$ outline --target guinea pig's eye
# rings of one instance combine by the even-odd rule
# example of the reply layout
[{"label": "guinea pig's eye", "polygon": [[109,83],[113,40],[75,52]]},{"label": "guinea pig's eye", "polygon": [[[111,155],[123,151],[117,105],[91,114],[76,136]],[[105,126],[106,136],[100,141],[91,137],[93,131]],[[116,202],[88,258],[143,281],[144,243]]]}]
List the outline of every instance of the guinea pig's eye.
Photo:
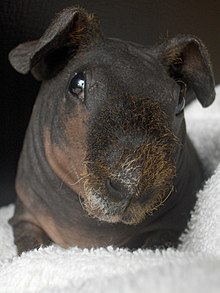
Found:
[{"label": "guinea pig's eye", "polygon": [[177,81],[177,85],[178,84],[180,88],[179,90],[179,94],[177,103],[176,107],[175,114],[178,115],[184,110],[185,104],[186,88],[187,90],[186,85],[183,81]]},{"label": "guinea pig's eye", "polygon": [[80,73],[75,73],[73,77],[71,79],[69,85],[69,92],[74,96],[78,98],[83,101],[85,100],[84,90],[86,81],[85,78],[85,74],[82,72],[78,72]]}]

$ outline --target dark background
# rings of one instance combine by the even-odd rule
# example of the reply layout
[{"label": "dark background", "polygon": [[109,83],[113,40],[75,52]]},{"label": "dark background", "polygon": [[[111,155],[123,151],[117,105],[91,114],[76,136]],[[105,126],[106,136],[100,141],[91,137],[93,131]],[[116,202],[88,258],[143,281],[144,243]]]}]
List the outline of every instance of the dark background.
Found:
[{"label": "dark background", "polygon": [[55,0],[0,0],[0,7],[0,124],[0,206],[5,205],[13,201],[15,197],[14,184],[14,180],[16,172],[16,167],[25,131],[30,115],[33,104],[39,88],[39,83],[34,80],[30,75],[22,76],[17,73],[11,68],[7,58],[8,52],[17,45],[22,42],[39,38],[49,23],[54,13],[69,5],[79,4],[88,10],[97,14],[100,18],[103,31],[106,36],[118,37],[127,40],[138,42],[146,45],[150,45],[161,40],[167,35],[172,36],[179,33],[186,33],[195,34],[204,41],[210,53],[213,64],[216,82],[220,83],[220,60],[219,56],[220,48],[220,1],[201,1],[147,0],[108,1],[102,0],[85,1]]}]

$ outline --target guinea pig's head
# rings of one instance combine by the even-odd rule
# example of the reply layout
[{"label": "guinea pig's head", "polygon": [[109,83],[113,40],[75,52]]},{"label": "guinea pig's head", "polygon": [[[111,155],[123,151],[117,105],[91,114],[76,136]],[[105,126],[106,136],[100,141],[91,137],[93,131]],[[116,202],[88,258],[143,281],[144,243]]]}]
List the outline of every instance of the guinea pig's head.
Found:
[{"label": "guinea pig's head", "polygon": [[186,101],[196,97],[204,107],[212,103],[214,96],[214,81],[207,51],[199,39],[190,35],[179,35],[151,48],[145,48],[140,45],[115,39],[108,39],[103,37],[96,17],[79,8],[72,7],[64,10],[59,14],[39,40],[20,45],[10,53],[9,57],[12,64],[19,72],[26,73],[30,70],[35,77],[43,82],[38,99],[40,105],[44,107],[44,131],[44,143],[46,157],[53,171],[70,187],[73,192],[78,194],[84,208],[88,214],[103,221],[136,224],[144,220],[146,214],[151,214],[175,192],[175,179],[177,172],[179,157],[183,148],[185,139],[184,106]]}]

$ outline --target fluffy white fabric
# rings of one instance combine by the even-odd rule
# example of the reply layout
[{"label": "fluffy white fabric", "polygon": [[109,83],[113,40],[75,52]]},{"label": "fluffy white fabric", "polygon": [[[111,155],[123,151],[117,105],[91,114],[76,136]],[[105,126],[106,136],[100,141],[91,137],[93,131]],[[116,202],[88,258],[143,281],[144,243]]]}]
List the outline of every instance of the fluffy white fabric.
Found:
[{"label": "fluffy white fabric", "polygon": [[189,229],[182,235],[183,244],[176,250],[170,249],[163,251],[138,250],[132,253],[124,249],[114,249],[110,247],[106,249],[88,250],[83,250],[76,248],[65,250],[55,245],[45,248],[25,253],[20,257],[16,256],[11,227],[6,223],[13,213],[14,206],[12,205],[0,209],[0,293],[21,292],[86,292],[118,292],[122,293],[139,292],[173,293],[192,292],[208,293],[220,292],[220,86],[216,88],[217,96],[215,103],[207,109],[202,109],[198,102],[193,102],[186,111],[186,116],[188,132],[191,137],[208,172],[212,174],[202,190],[198,192],[198,200],[189,225]]}]

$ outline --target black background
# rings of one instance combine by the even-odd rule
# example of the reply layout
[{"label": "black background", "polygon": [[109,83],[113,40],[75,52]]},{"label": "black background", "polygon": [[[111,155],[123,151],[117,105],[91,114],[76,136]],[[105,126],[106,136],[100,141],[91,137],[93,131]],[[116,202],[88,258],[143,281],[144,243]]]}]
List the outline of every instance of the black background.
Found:
[{"label": "black background", "polygon": [[220,48],[220,1],[173,1],[151,0],[147,1],[139,0],[115,1],[117,0],[105,1],[100,1],[40,0],[0,0],[0,36],[0,205],[5,205],[13,201],[15,197],[14,184],[17,163],[25,131],[30,115],[33,104],[39,88],[39,83],[34,80],[30,75],[24,76],[18,74],[11,68],[7,58],[8,52],[17,45],[22,42],[39,38],[49,23],[54,13],[69,5],[78,4],[91,12],[95,12],[100,18],[103,31],[106,36],[116,37],[141,43],[146,45],[150,45],[159,41],[168,35],[173,36],[179,33],[188,33],[196,35],[204,41],[210,53],[215,75],[216,83],[220,83],[220,60],[219,56]]}]

